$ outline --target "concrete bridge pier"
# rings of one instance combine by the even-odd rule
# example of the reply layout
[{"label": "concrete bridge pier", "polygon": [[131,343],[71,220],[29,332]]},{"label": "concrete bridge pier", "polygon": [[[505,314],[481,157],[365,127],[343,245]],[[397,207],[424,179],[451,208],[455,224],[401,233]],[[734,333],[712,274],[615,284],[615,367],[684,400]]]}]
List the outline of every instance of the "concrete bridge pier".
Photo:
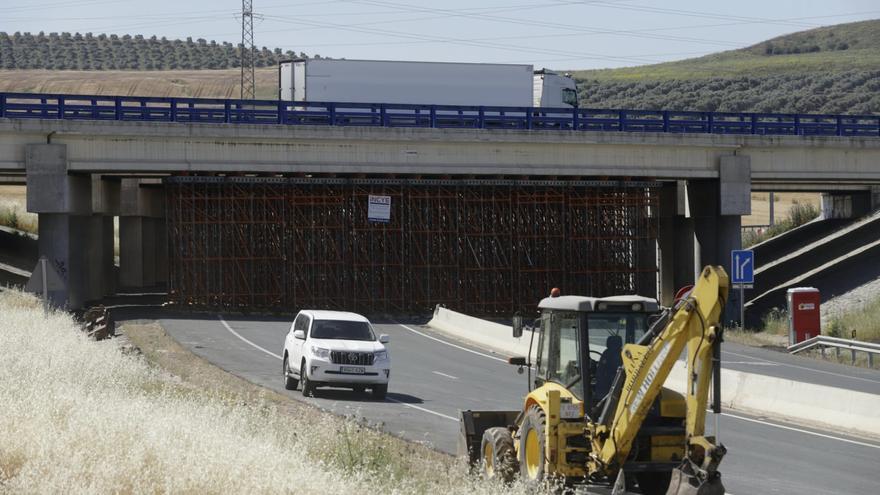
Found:
[{"label": "concrete bridge pier", "polygon": [[[731,251],[742,249],[741,216],[751,214],[751,170],[750,157],[742,155],[721,156],[719,166],[719,180],[706,180],[690,181],[688,185],[688,200],[691,214],[695,223],[695,258],[699,261],[696,272],[698,275],[700,267],[711,264],[724,266],[731,278]],[[723,324],[740,324],[740,290],[731,290],[726,304]]]},{"label": "concrete bridge pier", "polygon": [[120,195],[120,181],[116,179],[104,179],[98,174],[91,176],[92,208],[92,214],[90,218],[90,233],[91,238],[90,263],[90,299],[96,300],[115,293],[118,281],[118,276],[115,264],[115,239],[114,218],[119,215]]},{"label": "concrete bridge pier", "polygon": [[164,200],[161,182],[148,179],[122,179],[120,194],[121,201],[119,225],[120,253],[119,286],[124,289],[142,289],[151,288],[167,283],[167,244],[165,230]]},{"label": "concrete bridge pier", "polygon": [[676,292],[682,287],[693,284],[696,268],[694,236],[694,220],[687,215],[687,181],[666,182],[660,192],[658,245],[659,257],[659,300],[665,306],[671,306]]},{"label": "concrete bridge pier", "polygon": [[64,289],[49,292],[54,306],[72,309],[81,308],[96,292],[90,272],[94,253],[92,213],[91,180],[90,175],[68,174],[67,147],[60,144],[27,144],[25,151],[27,179],[27,210],[38,214],[39,232],[38,250],[40,256],[45,256],[60,276],[65,285]]},{"label": "concrete bridge pier", "polygon": [[[658,237],[660,256],[660,298],[663,305],[670,305],[677,290],[682,287],[692,285],[705,265],[720,265],[730,272],[730,250],[741,249],[741,216],[750,214],[751,175],[749,156],[721,156],[719,167],[719,179],[701,179],[669,183],[661,190],[660,211],[660,231]],[[731,291],[725,311],[724,323],[739,322],[739,291]]]}]

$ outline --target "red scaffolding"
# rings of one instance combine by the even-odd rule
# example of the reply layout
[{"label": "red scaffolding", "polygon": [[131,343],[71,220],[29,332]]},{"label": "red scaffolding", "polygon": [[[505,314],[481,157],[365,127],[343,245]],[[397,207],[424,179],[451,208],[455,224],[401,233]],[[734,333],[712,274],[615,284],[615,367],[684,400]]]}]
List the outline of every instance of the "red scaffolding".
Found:
[{"label": "red scaffolding", "polygon": [[[528,311],[555,286],[567,293],[600,296],[623,293],[656,294],[657,183],[605,181],[361,179],[320,178],[174,177],[165,180],[169,235],[171,301],[181,304],[216,308],[295,310],[303,307],[353,310],[373,314],[425,313],[438,303],[475,315],[508,315],[515,311]],[[391,199],[390,219],[381,222],[368,219],[369,196],[385,196]]]}]

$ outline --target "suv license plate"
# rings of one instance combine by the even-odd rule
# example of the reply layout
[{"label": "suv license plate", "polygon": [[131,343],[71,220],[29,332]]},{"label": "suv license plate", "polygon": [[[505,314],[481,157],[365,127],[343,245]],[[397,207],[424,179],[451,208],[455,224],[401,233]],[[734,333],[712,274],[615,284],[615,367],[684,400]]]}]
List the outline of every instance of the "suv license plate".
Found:
[{"label": "suv license plate", "polygon": [[354,374],[364,374],[364,369],[365,368],[361,367],[341,366],[340,371],[341,373]]}]

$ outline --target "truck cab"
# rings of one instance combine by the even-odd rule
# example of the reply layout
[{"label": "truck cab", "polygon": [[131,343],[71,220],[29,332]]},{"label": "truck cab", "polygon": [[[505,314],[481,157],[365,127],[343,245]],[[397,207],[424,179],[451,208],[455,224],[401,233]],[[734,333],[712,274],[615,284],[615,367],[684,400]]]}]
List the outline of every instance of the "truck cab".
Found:
[{"label": "truck cab", "polygon": [[545,68],[534,72],[533,83],[533,106],[537,108],[541,107],[554,108],[569,108],[578,106],[578,99],[576,83],[568,74],[562,75]]}]

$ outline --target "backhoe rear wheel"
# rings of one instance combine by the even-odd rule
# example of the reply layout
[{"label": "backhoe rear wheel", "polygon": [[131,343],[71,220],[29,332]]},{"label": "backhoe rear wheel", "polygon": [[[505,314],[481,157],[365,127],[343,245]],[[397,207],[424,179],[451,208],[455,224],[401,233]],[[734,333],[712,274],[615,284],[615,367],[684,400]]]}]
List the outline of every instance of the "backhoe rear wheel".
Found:
[{"label": "backhoe rear wheel", "polygon": [[481,444],[481,463],[484,477],[488,479],[500,479],[507,483],[512,481],[518,469],[514,447],[514,442],[510,431],[504,427],[494,427],[486,430],[483,434]]},{"label": "backhoe rear wheel", "polygon": [[546,443],[545,434],[546,417],[544,411],[537,405],[533,405],[526,412],[520,431],[520,474],[525,483],[534,484],[542,482],[545,475],[545,447]]}]

